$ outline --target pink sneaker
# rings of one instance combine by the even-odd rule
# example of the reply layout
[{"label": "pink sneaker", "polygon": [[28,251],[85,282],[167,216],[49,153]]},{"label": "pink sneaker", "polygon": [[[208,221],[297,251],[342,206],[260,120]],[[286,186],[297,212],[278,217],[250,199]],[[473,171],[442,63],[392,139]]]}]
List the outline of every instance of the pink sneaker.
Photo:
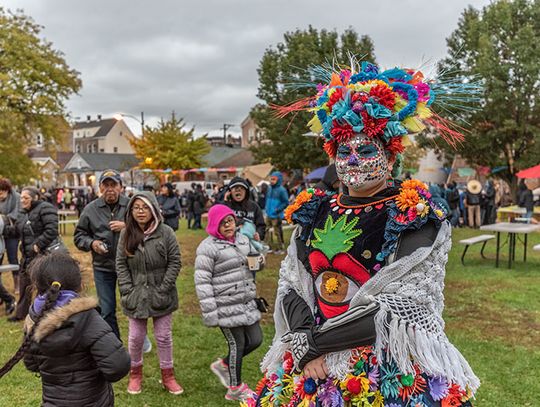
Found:
[{"label": "pink sneaker", "polygon": [[237,386],[228,386],[228,390],[224,398],[231,401],[244,401],[254,396],[254,393],[245,382]]},{"label": "pink sneaker", "polygon": [[213,362],[210,366],[211,371],[217,376],[220,381],[225,387],[229,387],[230,381],[228,367],[223,360],[224,359],[218,358],[217,360]]}]

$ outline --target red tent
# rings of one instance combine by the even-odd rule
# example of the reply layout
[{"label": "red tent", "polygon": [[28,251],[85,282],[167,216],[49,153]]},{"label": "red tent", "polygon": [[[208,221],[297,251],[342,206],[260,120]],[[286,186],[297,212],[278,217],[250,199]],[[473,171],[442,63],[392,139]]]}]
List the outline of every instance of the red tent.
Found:
[{"label": "red tent", "polygon": [[540,178],[540,164],[533,167],[519,171],[516,175],[519,178]]}]

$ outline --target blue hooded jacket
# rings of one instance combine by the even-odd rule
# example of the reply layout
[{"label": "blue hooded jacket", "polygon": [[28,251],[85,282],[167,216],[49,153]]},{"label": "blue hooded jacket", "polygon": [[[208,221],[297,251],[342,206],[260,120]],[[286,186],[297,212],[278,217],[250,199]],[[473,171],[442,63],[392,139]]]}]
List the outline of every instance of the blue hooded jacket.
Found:
[{"label": "blue hooded jacket", "polygon": [[287,190],[282,186],[283,178],[281,172],[274,172],[270,175],[278,178],[277,184],[269,187],[266,199],[265,210],[268,217],[274,219],[284,219],[284,209],[289,205]]}]

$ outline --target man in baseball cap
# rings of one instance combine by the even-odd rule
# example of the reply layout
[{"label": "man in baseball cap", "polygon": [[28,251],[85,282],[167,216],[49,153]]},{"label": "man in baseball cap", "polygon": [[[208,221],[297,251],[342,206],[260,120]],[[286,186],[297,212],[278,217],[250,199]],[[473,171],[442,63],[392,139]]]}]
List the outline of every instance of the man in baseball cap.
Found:
[{"label": "man in baseball cap", "polygon": [[122,181],[121,174],[117,171],[112,169],[108,169],[108,170],[103,171],[99,179],[99,182],[100,188],[102,183],[103,183],[107,180],[111,180],[119,184],[120,185],[122,185]]},{"label": "man in baseball cap", "polygon": [[99,179],[99,185],[100,197],[87,205],[82,212],[74,233],[74,243],[79,250],[92,252],[93,267],[95,284],[101,308],[101,315],[111,327],[116,335],[120,337],[116,314],[116,282],[115,257],[120,231],[125,227],[124,220],[129,200],[122,192],[122,179],[119,172],[112,169],[104,170]]}]

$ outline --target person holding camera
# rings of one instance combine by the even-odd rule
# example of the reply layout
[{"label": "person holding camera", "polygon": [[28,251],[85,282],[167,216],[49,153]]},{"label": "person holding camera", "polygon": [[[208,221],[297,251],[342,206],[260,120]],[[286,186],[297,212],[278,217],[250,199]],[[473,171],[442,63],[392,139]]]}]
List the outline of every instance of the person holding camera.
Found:
[{"label": "person holding camera", "polygon": [[103,318],[111,327],[116,336],[120,339],[120,335],[116,315],[116,293],[117,275],[115,265],[116,251],[120,232],[125,226],[124,220],[129,200],[122,192],[122,180],[120,174],[114,170],[106,170],[100,175],[99,183],[100,197],[87,205],[82,212],[74,233],[74,243],[78,249],[86,252],[91,251],[93,263],[94,280]]},{"label": "person holding camera", "polygon": [[237,219],[241,223],[244,219],[248,220],[255,225],[256,231],[254,238],[257,241],[263,241],[265,237],[265,232],[266,226],[264,216],[262,210],[256,202],[250,198],[250,187],[248,183],[244,178],[238,177],[234,177],[227,187],[227,191],[224,197],[225,198],[224,202],[220,202],[233,210]]}]

